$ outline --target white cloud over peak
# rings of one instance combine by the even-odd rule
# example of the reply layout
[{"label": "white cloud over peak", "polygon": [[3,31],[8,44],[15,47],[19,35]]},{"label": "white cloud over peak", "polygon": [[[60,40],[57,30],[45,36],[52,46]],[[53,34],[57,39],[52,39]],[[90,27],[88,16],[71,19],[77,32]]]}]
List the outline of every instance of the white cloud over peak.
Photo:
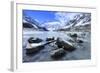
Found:
[{"label": "white cloud over peak", "polygon": [[78,13],[72,13],[62,12],[58,12],[56,13],[55,14],[55,19],[60,22],[62,26],[66,25],[69,20],[73,19],[75,15],[80,14]]},{"label": "white cloud over peak", "polygon": [[59,29],[65,26],[65,24],[66,26],[68,21],[69,23],[69,20],[73,19],[75,15],[76,17],[76,15],[80,13],[73,13],[61,12],[57,12],[53,15],[55,15],[55,20],[53,21],[49,21],[44,23],[43,26],[47,28],[47,29],[52,31],[53,30]]},{"label": "white cloud over peak", "polygon": [[50,31],[58,29],[62,26],[60,26],[61,23],[57,21],[53,21],[51,22],[47,22],[43,24],[45,28],[46,27],[48,30],[52,30]]}]

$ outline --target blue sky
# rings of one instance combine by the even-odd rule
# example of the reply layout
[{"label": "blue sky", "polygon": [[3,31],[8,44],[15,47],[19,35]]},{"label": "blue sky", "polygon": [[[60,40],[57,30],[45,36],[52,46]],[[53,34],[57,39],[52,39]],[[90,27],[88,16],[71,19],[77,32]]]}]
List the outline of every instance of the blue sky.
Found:
[{"label": "blue sky", "polygon": [[[60,26],[63,26],[66,25],[69,20],[72,20],[74,18],[74,16],[78,15],[78,14],[81,14],[80,12],[60,12],[60,11],[44,11],[42,10],[41,12],[40,10],[23,10],[23,16],[25,16],[25,15],[32,18],[33,19],[36,20],[38,23],[42,25],[43,24],[44,25],[44,24],[54,24],[55,23],[55,24],[59,24]],[[83,13],[82,14],[83,14]]]},{"label": "blue sky", "polygon": [[55,21],[55,15],[56,11],[45,11],[33,10],[23,10],[23,16],[25,14],[33,19],[37,20],[38,21],[40,22],[38,23],[42,23],[50,21],[51,23],[51,21]]}]

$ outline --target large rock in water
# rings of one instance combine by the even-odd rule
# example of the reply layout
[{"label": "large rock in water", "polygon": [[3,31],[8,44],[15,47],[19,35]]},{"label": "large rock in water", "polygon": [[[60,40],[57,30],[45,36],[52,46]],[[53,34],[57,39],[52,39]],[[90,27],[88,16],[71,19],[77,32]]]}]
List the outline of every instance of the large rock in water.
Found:
[{"label": "large rock in water", "polygon": [[56,43],[59,48],[62,48],[67,51],[74,51],[76,49],[73,44],[66,40],[59,38],[57,38],[57,42]]},{"label": "large rock in water", "polygon": [[[40,45],[38,46],[34,45],[37,47],[32,46],[32,44],[28,43],[27,42],[26,51],[27,56],[28,55],[35,54],[40,51],[40,50],[44,48],[44,45]],[[38,45],[38,44],[37,43],[37,45]]]},{"label": "large rock in water", "polygon": [[77,41],[77,43],[84,43],[84,40],[80,38],[78,38]]},{"label": "large rock in water", "polygon": [[65,51],[63,48],[59,48],[59,49],[54,50],[50,52],[51,57],[55,59],[58,59],[65,55],[66,52]]},{"label": "large rock in water", "polygon": [[46,41],[51,41],[56,39],[54,37],[48,38],[50,37],[46,38]]},{"label": "large rock in water", "polygon": [[29,43],[39,43],[43,41],[42,39],[38,38],[30,37],[28,40]]},{"label": "large rock in water", "polygon": [[78,36],[75,32],[74,34],[70,34],[71,37],[76,37],[77,39]]}]

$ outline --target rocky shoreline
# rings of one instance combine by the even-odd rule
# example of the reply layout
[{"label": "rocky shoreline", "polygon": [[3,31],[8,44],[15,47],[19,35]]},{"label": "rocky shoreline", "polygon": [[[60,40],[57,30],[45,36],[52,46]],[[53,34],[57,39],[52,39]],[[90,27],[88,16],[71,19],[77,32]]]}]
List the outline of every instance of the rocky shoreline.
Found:
[{"label": "rocky shoreline", "polygon": [[[68,33],[67,35],[71,37],[73,39],[68,39],[67,37],[67,41],[65,38],[56,38],[56,42],[51,43],[46,45],[47,46],[41,47],[43,48],[36,53],[35,51],[35,55],[33,52],[31,55],[27,55],[26,53],[25,46],[23,49],[23,62],[36,62],[45,61],[49,61],[64,60],[77,60],[86,59],[90,59],[91,57],[90,53],[91,49],[90,44],[91,44],[89,38],[90,40],[90,34],[91,33],[87,32],[84,34],[80,34],[83,36],[81,36],[78,34]],[[50,38],[49,36],[46,40],[45,38],[45,41],[50,41],[55,39],[55,37]],[[86,40],[88,41],[85,41]]]}]

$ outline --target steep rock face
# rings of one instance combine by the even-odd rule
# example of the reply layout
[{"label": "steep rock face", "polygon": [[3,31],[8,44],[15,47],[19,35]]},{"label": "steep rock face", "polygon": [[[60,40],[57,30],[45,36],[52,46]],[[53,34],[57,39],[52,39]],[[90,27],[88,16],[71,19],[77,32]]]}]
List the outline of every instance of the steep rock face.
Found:
[{"label": "steep rock face", "polygon": [[38,29],[38,27],[34,24],[33,24],[30,22],[24,19],[23,20],[22,24],[23,22],[23,28],[29,28]]},{"label": "steep rock face", "polygon": [[77,31],[83,30],[84,32],[86,30],[87,31],[91,29],[91,14],[87,13],[86,14],[82,13],[80,14],[79,14],[75,16],[74,17],[71,21],[70,19],[69,22],[64,26],[66,27],[62,27],[62,28],[58,30],[63,31],[61,30],[65,31],[69,31],[68,30],[72,31],[76,30]]},{"label": "steep rock face", "polygon": [[39,30],[43,31],[47,31],[48,30],[44,27],[41,27],[39,23],[33,19],[31,19],[27,17],[23,18],[23,23],[22,21],[23,25],[23,28],[32,28],[34,30],[38,30],[41,31]]},{"label": "steep rock face", "polygon": [[23,28],[33,28],[33,25],[32,25],[28,23],[23,23]]}]

